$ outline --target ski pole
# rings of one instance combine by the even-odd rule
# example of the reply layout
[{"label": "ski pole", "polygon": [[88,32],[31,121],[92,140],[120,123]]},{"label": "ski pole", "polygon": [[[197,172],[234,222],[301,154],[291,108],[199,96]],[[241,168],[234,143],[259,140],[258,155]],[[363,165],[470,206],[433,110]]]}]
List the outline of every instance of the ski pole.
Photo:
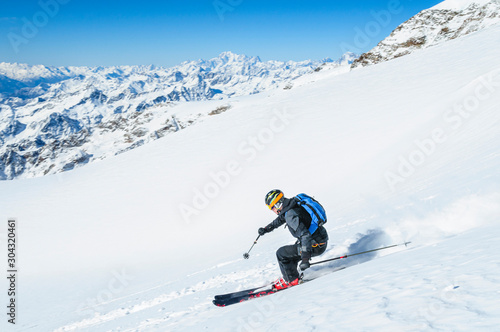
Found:
[{"label": "ski pole", "polygon": [[311,263],[310,266],[336,260],[343,259],[345,258],[363,254],[372,252],[385,249],[391,248],[403,245],[408,246],[406,245],[412,242],[403,242],[405,243],[397,244],[393,245],[375,249],[370,250],[357,253],[348,255],[341,256],[325,260]]},{"label": "ski pole", "polygon": [[248,259],[249,257],[249,253],[257,242],[260,237],[260,234],[256,239],[251,247],[248,252],[243,255],[244,259]]}]

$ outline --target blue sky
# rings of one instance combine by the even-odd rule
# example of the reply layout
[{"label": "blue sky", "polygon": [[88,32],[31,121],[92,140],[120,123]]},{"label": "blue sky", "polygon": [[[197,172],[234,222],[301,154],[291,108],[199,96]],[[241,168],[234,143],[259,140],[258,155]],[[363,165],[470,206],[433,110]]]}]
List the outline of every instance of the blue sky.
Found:
[{"label": "blue sky", "polygon": [[263,60],[299,61],[309,59],[338,58],[347,50],[360,53],[369,50],[400,24],[422,10],[437,4],[441,0],[328,1],[302,0],[274,1],[248,0],[164,1],[45,0],[35,1],[3,1],[0,11],[0,62],[14,62],[55,66],[71,66],[154,65],[173,66],[183,61],[212,58],[225,51],[259,57]]}]

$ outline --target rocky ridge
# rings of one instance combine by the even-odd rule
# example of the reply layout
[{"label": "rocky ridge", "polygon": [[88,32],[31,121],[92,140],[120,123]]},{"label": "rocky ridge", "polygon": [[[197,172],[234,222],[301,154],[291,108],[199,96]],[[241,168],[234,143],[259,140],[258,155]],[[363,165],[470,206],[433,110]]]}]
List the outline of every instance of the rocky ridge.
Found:
[{"label": "rocky ridge", "polygon": [[370,51],[363,54],[351,64],[352,69],[371,65],[397,58],[411,53],[417,50],[429,47],[473,33],[500,22],[500,0],[492,0],[488,1],[482,0],[447,0],[414,16],[399,26],[386,38]]}]

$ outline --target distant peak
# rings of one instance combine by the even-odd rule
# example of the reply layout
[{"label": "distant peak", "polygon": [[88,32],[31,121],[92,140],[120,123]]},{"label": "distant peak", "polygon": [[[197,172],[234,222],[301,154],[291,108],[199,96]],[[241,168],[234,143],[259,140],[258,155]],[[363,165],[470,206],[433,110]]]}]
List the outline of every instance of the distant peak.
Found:
[{"label": "distant peak", "polygon": [[219,57],[221,58],[238,57],[239,55],[230,51],[225,51],[221,53],[220,53]]},{"label": "distant peak", "polygon": [[246,61],[259,62],[261,61],[259,57],[252,57],[242,54],[237,54],[230,51],[225,51],[220,54],[217,58],[227,63],[230,62],[241,62]]},{"label": "distant peak", "polygon": [[347,59],[348,60],[353,60],[359,58],[360,55],[352,52],[348,52],[344,53],[341,57],[341,60]]}]

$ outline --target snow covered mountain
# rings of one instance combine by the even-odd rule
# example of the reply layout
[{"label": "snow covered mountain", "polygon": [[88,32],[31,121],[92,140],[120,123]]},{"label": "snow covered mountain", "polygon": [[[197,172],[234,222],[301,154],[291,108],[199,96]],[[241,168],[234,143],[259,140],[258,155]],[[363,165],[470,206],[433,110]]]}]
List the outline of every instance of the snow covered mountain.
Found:
[{"label": "snow covered mountain", "polygon": [[[492,332],[500,327],[500,307],[498,299],[500,287],[500,85],[500,24],[401,58],[334,76],[334,71],[319,70],[307,84],[236,98],[230,111],[207,118],[203,122],[111,158],[70,171],[21,181],[0,181],[0,239],[4,247],[0,268],[7,273],[7,218],[17,218],[17,253],[19,260],[16,326],[7,322],[9,280],[4,276],[0,281],[0,301],[4,306],[4,318],[0,322],[0,331],[104,331],[246,332],[307,331],[457,331]],[[281,276],[275,253],[280,246],[296,242],[283,226],[260,238],[246,261],[242,256],[257,238],[257,230],[276,217],[263,203],[264,194],[278,187],[288,196],[304,192],[315,196],[327,210],[329,239],[326,253],[312,262],[411,240],[411,246],[314,265],[304,273],[307,278],[319,278],[274,295],[223,308],[212,305],[213,295],[263,285]],[[215,107],[218,100],[187,103],[193,115]]]},{"label": "snow covered mountain", "polygon": [[[125,66],[101,68],[75,67],[59,68],[18,64],[0,63],[0,179],[26,178],[55,173],[126,151],[191,125],[208,116],[218,114],[231,108],[229,97],[249,95],[277,88],[291,88],[295,79],[316,70],[336,68],[349,65],[357,56],[349,52],[337,61],[327,59],[320,61],[286,62],[272,61],[262,62],[259,58],[225,52],[213,59],[186,62],[171,68],[163,68],[152,66]],[[184,101],[215,100],[201,113],[180,112]]]},{"label": "snow covered mountain", "polygon": [[374,48],[368,52],[363,54],[353,62],[352,68],[371,65],[403,56],[411,53],[416,50],[433,46],[480,30],[500,22],[500,0],[447,0],[416,15],[396,28],[388,37],[383,40]]}]

